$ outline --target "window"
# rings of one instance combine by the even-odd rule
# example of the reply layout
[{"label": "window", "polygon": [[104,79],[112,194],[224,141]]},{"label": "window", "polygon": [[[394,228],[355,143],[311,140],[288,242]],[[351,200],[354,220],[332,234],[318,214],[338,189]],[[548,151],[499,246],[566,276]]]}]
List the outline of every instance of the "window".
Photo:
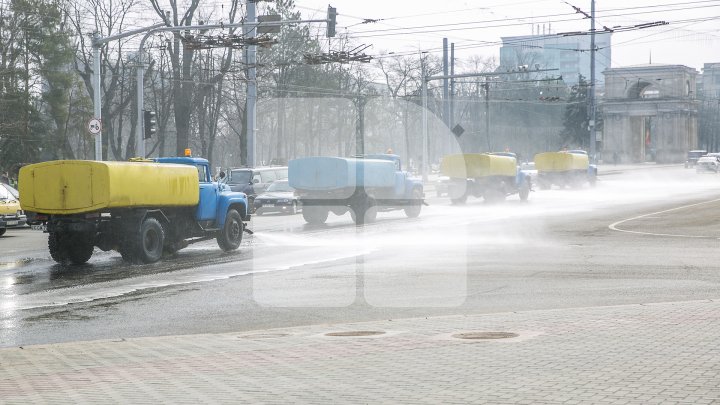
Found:
[{"label": "window", "polygon": [[200,166],[196,166],[198,171],[198,178],[199,182],[208,182],[207,178],[208,179],[206,167],[202,165],[198,165]]}]

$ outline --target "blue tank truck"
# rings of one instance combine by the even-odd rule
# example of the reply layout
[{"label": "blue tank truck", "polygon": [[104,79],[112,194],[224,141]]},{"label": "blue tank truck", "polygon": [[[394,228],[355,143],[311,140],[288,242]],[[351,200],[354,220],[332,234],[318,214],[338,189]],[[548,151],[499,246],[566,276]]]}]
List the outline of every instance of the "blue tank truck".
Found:
[{"label": "blue tank truck", "polygon": [[20,172],[20,191],[22,208],[31,213],[35,220],[41,222],[49,235],[48,246],[52,258],[58,263],[83,264],[89,260],[96,246],[105,251],[118,250],[125,261],[136,263],[152,263],[160,260],[163,254],[171,254],[191,243],[212,239],[216,239],[220,248],[226,251],[237,249],[240,245],[243,231],[250,233],[243,222],[249,220],[247,196],[243,193],[232,192],[227,185],[211,181],[209,162],[202,158],[187,156],[120,162],[70,160],[44,162],[23,167]]},{"label": "blue tank truck", "polygon": [[362,155],[354,158],[331,157],[311,157],[296,159],[289,162],[288,178],[290,186],[294,188],[302,204],[302,215],[309,224],[323,224],[331,211],[337,216],[349,212],[354,222],[359,225],[375,220],[378,212],[402,209],[409,218],[419,217],[424,200],[423,185],[419,180],[411,179],[409,173],[402,171],[400,156],[389,154]]}]

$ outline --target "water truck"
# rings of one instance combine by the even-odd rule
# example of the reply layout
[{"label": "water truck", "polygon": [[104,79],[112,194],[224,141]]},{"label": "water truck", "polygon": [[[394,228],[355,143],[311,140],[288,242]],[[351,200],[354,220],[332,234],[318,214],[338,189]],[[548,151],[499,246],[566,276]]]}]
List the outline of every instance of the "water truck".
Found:
[{"label": "water truck", "polygon": [[117,250],[124,260],[133,263],[152,263],[160,260],[163,254],[172,254],[191,243],[215,239],[222,250],[229,251],[239,248],[245,228],[244,221],[249,220],[247,197],[244,193],[233,192],[224,184],[211,181],[209,162],[205,158],[186,156],[124,162],[73,160],[50,161],[26,166],[20,170],[19,185],[22,208],[31,214],[48,234],[48,245],[51,257],[58,263],[83,264],[89,260],[96,246],[104,251]]}]

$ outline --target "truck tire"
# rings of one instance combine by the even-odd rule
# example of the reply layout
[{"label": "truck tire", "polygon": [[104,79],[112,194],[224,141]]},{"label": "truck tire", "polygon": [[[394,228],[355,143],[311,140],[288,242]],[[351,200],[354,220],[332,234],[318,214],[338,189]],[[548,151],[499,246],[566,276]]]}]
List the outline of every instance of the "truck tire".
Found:
[{"label": "truck tire", "polygon": [[225,223],[222,230],[218,231],[216,239],[219,246],[223,251],[231,251],[236,249],[241,245],[243,230],[243,225],[242,218],[238,211],[231,209],[227,212]]},{"label": "truck tire", "polygon": [[302,213],[304,220],[310,224],[315,225],[319,225],[325,223],[328,217],[329,213],[328,209],[318,206],[314,206],[303,206]]},{"label": "truck tire", "polygon": [[6,228],[2,228],[1,230],[0,228],[0,236],[3,236],[6,232]]},{"label": "truck tire", "polygon": [[414,189],[413,188],[411,205],[403,209],[405,213],[408,218],[415,218],[419,216],[421,212],[422,206],[422,193],[418,188]]},{"label": "truck tire", "polygon": [[152,217],[148,217],[143,220],[140,226],[139,232],[128,239],[124,245],[120,249],[120,253],[125,261],[149,264],[159,261],[162,257],[164,244],[164,231],[159,221]]},{"label": "truck tire", "polygon": [[377,217],[377,205],[375,199],[372,197],[368,196],[358,204],[352,207],[350,211],[352,220],[358,225],[362,225],[366,223],[370,223],[375,221]]},{"label": "truck tire", "polygon": [[526,179],[524,180],[523,180],[520,186],[518,191],[519,197],[521,201],[526,201],[528,200],[531,188],[530,184],[530,180]]},{"label": "truck tire", "polygon": [[61,264],[71,264],[78,265],[86,263],[93,254],[94,246],[92,235],[82,232],[55,232],[49,232],[48,243],[48,247],[53,260]]}]

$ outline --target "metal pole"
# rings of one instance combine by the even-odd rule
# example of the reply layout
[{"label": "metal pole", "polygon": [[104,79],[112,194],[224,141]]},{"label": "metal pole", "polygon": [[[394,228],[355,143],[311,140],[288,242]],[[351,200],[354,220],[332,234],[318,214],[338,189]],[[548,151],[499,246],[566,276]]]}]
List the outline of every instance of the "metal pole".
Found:
[{"label": "metal pole", "polygon": [[596,156],[596,140],[595,121],[596,117],[595,110],[595,37],[595,0],[591,0],[591,46],[590,56],[591,70],[589,92],[589,96],[590,100],[589,105],[589,112],[590,148],[590,157],[591,161],[595,162]]},{"label": "metal pole", "polygon": [[450,43],[450,80],[449,103],[450,103],[449,110],[449,116],[448,125],[451,129],[454,125],[454,106],[455,80],[454,76],[455,72],[454,65],[455,58],[454,54],[455,52],[454,43]]},{"label": "metal pole", "polygon": [[492,152],[490,137],[490,123],[489,118],[490,120],[489,107],[489,76],[486,76],[484,85],[485,89],[485,121],[486,135],[488,152]]},{"label": "metal pole", "polygon": [[[449,98],[449,81],[447,77],[443,79],[443,120],[447,127],[450,125]],[[448,62],[448,39],[443,37],[443,75],[448,76],[449,65]]]},{"label": "metal pole", "polygon": [[428,135],[427,110],[428,106],[427,93],[427,84],[424,60],[421,54],[421,69],[422,113],[422,160],[421,164],[422,178],[424,182],[428,181]]},{"label": "metal pole", "polygon": [[[248,74],[247,97],[247,124],[246,128],[247,150],[247,163],[249,167],[256,167],[256,107],[257,93],[256,70],[256,45],[250,45],[247,52]],[[247,3],[247,21],[251,24],[256,23],[256,4],[255,0],[249,0]],[[255,37],[257,32],[255,24],[249,32],[249,37]]]},{"label": "metal pole", "polygon": [[137,102],[137,112],[136,135],[136,155],[141,158],[145,158],[144,120],[144,116],[143,112],[144,108],[144,98],[143,94],[144,88],[144,68],[142,52],[137,53],[137,91],[138,95]]},{"label": "metal pole", "polygon": [[100,120],[101,124],[101,130],[95,136],[95,160],[99,161],[103,161],[102,150],[102,127],[104,127],[101,118],[101,85],[102,81],[101,77],[100,48],[100,44],[96,43],[100,40],[100,34],[96,31],[93,35],[93,56],[94,86],[93,90],[94,118]]}]

